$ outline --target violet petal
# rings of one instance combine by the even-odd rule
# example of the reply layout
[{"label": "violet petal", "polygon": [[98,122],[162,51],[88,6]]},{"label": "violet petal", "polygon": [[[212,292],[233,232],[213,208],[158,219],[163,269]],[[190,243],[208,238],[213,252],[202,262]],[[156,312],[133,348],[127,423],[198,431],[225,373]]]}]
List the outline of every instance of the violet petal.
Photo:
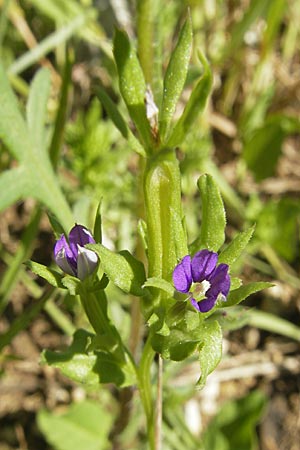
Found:
[{"label": "violet petal", "polygon": [[92,235],[89,230],[85,227],[81,225],[76,224],[71,230],[69,234],[69,237],[70,247],[75,257],[77,258],[78,252],[78,245],[85,247],[83,246],[90,243],[94,244],[96,242],[95,241]]},{"label": "violet petal", "polygon": [[187,293],[189,290],[192,282],[191,267],[191,257],[187,254],[175,268],[173,272],[173,282],[175,287],[177,291],[184,293]]},{"label": "violet petal", "polygon": [[209,297],[203,300],[198,302],[198,306],[200,311],[204,313],[210,311],[215,305],[217,298],[212,296]]},{"label": "violet petal", "polygon": [[55,258],[56,263],[62,270],[62,271],[70,275],[76,276],[76,272],[69,263],[67,258],[66,255],[65,248],[62,248],[56,253]]},{"label": "violet petal", "polygon": [[61,235],[60,239],[57,240],[54,246],[54,254],[55,260],[58,266],[65,272],[71,275],[76,275],[77,263],[76,258],[71,250],[67,241],[65,235]]},{"label": "violet petal", "polygon": [[218,254],[208,250],[204,249],[196,253],[193,258],[191,264],[192,278],[194,282],[201,282],[206,279],[208,279],[209,275],[215,270],[218,259]]},{"label": "violet petal", "polygon": [[191,298],[190,301],[191,303],[197,310],[198,311],[200,312],[200,310],[198,302],[193,298]]},{"label": "violet petal", "polygon": [[229,268],[227,264],[220,264],[210,276],[208,280],[211,284],[211,286],[209,290],[208,290],[206,294],[208,297],[212,296],[216,298],[221,292],[226,297],[228,293],[230,288],[230,278],[228,274],[228,270]]}]

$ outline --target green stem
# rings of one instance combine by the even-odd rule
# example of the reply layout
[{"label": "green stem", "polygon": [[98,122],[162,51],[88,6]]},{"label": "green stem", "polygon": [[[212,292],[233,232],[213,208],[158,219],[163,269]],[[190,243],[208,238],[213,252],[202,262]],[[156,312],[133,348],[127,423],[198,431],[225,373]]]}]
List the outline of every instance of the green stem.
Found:
[{"label": "green stem", "polygon": [[[182,222],[180,172],[174,150],[165,149],[147,161],[144,173],[144,190],[148,245],[148,276],[162,278],[170,282],[172,276],[172,272],[178,260],[188,253],[186,236]],[[150,333],[143,351],[139,371],[139,383],[140,393],[147,419],[148,437],[151,450],[158,450],[160,446],[160,436],[156,436],[156,431],[161,429],[161,412],[155,421],[154,418],[154,403],[151,391],[151,366],[155,354],[151,346],[151,335]],[[152,308],[165,305],[166,297],[159,289],[153,289]]]},{"label": "green stem", "polygon": [[158,363],[157,386],[156,406],[155,411],[155,450],[161,450],[162,428],[162,411],[163,377],[163,361],[162,357],[158,354]]},{"label": "green stem", "polygon": [[151,339],[150,335],[149,335],[145,344],[139,366],[138,373],[138,385],[141,399],[144,409],[146,415],[147,423],[147,430],[149,445],[151,450],[155,450],[155,439],[154,416],[154,412],[152,395],[151,372],[151,367],[155,354],[151,346]]},{"label": "green stem", "polygon": [[160,277],[169,281],[171,280],[172,272],[178,260],[188,253],[187,247],[186,236],[182,222],[180,173],[177,159],[174,151],[167,149],[147,161],[147,163],[144,174],[144,187],[148,240],[148,256],[149,264],[148,277]]},{"label": "green stem", "polygon": [[96,295],[84,289],[81,290],[83,291],[80,295],[82,305],[90,323],[94,329],[97,334],[102,334],[104,333],[111,334],[111,329],[106,311],[107,305],[106,295],[105,295],[104,291],[99,291]]}]

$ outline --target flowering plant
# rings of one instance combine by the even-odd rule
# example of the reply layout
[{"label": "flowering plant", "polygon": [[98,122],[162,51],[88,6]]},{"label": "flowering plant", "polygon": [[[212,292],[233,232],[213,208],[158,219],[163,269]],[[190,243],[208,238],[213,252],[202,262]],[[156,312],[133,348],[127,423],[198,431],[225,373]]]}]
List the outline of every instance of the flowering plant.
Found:
[{"label": "flowering plant", "polygon": [[[101,238],[101,215],[98,209],[92,234],[85,226],[77,224],[69,231],[73,223],[72,213],[65,203],[61,202],[67,212],[64,216],[60,211],[56,214],[64,230],[54,245],[54,259],[62,272],[31,262],[30,266],[33,271],[47,280],[56,288],[65,289],[73,296],[78,295],[91,327],[91,330],[77,330],[68,349],[59,353],[47,351],[43,352],[43,360],[74,380],[91,385],[102,383],[114,383],[117,387],[137,386],[146,415],[148,440],[151,450],[159,449],[160,444],[163,360],[181,361],[196,354],[200,363],[198,387],[203,387],[209,374],[215,369],[222,356],[222,329],[225,314],[219,315],[217,310],[236,305],[252,293],[270,285],[257,282],[243,286],[241,280],[232,276],[230,266],[239,258],[254,232],[252,227],[237,234],[231,243],[225,243],[225,211],[218,185],[210,174],[203,174],[198,181],[202,205],[202,214],[198,237],[193,242],[189,242],[182,209],[180,168],[175,149],[182,144],[190,129],[205,106],[212,84],[211,70],[203,54],[198,54],[203,70],[180,117],[172,120],[187,76],[192,44],[192,28],[189,16],[183,26],[166,70],[162,92],[154,96],[146,82],[151,77],[137,55],[125,32],[116,29],[113,51],[118,74],[120,91],[135,129],[135,134],[105,91],[99,87],[97,95],[114,123],[143,162],[142,180],[145,214],[140,219],[140,233],[144,243],[142,262],[127,250],[115,252],[103,245]],[[130,349],[110,316],[106,289],[109,281],[129,296],[139,319],[131,324],[135,335],[141,335],[140,323],[143,317],[147,329],[140,343],[140,356],[134,350],[134,344]],[[153,396],[151,368],[155,365],[155,354],[158,354],[157,379],[157,393]],[[48,206],[56,211],[53,198]],[[159,106],[155,102],[155,96],[160,99]]]}]

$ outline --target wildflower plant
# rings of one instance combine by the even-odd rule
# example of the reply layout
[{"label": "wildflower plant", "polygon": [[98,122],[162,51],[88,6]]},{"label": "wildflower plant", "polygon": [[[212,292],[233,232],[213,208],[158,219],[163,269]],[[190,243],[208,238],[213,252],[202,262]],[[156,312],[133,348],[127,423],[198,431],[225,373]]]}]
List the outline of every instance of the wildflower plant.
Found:
[{"label": "wildflower plant", "polygon": [[[140,156],[142,170],[141,174],[145,215],[139,218],[139,230],[144,246],[144,261],[139,260],[126,249],[117,253],[102,244],[101,215],[98,209],[93,232],[80,224],[71,224],[71,213],[60,191],[56,194],[61,206],[68,211],[65,217],[61,210],[57,211],[55,201],[41,177],[40,183],[47,196],[46,205],[61,223],[54,249],[54,259],[60,270],[46,267],[32,261],[28,263],[31,269],[55,287],[78,296],[92,328],[88,331],[80,329],[75,332],[71,346],[63,352],[43,352],[43,361],[59,369],[71,379],[90,385],[113,382],[117,387],[137,386],[146,416],[148,441],[150,450],[159,449],[161,416],[157,418],[158,404],[162,398],[160,381],[154,393],[152,368],[158,353],[160,369],[164,360],[182,361],[194,355],[199,359],[199,377],[197,383],[198,389],[204,386],[208,375],[215,369],[222,356],[222,326],[231,307],[239,303],[252,293],[267,287],[270,283],[256,282],[245,285],[231,272],[231,266],[242,253],[253,233],[253,227],[237,234],[231,242],[225,244],[225,210],[218,186],[210,174],[202,174],[197,182],[202,204],[202,213],[198,236],[192,243],[188,240],[181,200],[181,179],[179,163],[175,151],[182,143],[204,108],[212,88],[212,73],[204,56],[199,52],[202,75],[196,83],[181,115],[175,121],[174,114],[186,80],[192,47],[192,25],[189,15],[182,28],[166,69],[162,92],[151,84],[151,65],[145,63],[144,56],[139,58],[126,33],[120,30],[115,31],[113,50],[119,81],[119,89],[134,127],[134,131],[105,91],[99,87],[97,95],[107,113],[129,145]],[[131,352],[110,317],[110,304],[106,291],[108,283],[112,283],[131,297],[131,302],[138,302],[146,325],[145,342],[141,341],[141,355],[137,358]],[[46,74],[42,71],[34,82],[45,82]],[[31,175],[32,169],[29,158],[24,164]],[[52,184],[54,175],[50,166],[48,180]],[[158,369],[157,378],[161,379],[162,373]]]}]

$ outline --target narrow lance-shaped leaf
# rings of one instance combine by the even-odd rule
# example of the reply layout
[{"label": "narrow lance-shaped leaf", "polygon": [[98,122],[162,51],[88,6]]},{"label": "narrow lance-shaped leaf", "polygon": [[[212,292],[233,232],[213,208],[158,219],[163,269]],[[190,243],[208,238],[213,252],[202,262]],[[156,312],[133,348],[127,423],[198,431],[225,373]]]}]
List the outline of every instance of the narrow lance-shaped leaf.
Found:
[{"label": "narrow lance-shaped leaf", "polygon": [[194,122],[204,109],[209,95],[211,91],[213,79],[212,73],[207,61],[200,51],[198,55],[204,69],[204,73],[194,88],[182,114],[175,126],[168,140],[167,145],[168,147],[172,147],[180,145],[189,131]]},{"label": "narrow lance-shaped leaf", "polygon": [[246,247],[252,236],[255,228],[255,225],[250,228],[242,232],[238,233],[235,237],[225,249],[220,253],[219,258],[219,263],[225,263],[229,265],[235,262],[235,261],[241,254],[245,247]]},{"label": "narrow lance-shaped leaf", "polygon": [[68,102],[68,98],[69,90],[71,86],[71,77],[73,57],[67,47],[65,54],[65,66],[63,72],[62,82],[60,95],[58,108],[56,114],[55,122],[49,150],[49,156],[53,166],[55,170],[56,169],[59,159],[61,149],[63,144],[64,136],[64,132],[66,124],[67,116]]},{"label": "narrow lance-shaped leaf", "polygon": [[39,70],[31,84],[27,106],[27,122],[28,130],[30,134],[34,149],[37,154],[46,150],[45,133],[45,126],[47,110],[47,105],[50,88],[50,74],[49,70],[44,68],[44,69]]},{"label": "narrow lance-shaped leaf", "polygon": [[191,52],[192,44],[192,26],[190,17],[189,15],[181,30],[177,44],[171,56],[166,72],[164,80],[163,95],[162,104],[160,114],[160,123],[159,130],[162,141],[168,133],[171,121],[176,108],[177,103],[182,92],[186,79]]},{"label": "narrow lance-shaped leaf", "polygon": [[122,135],[128,142],[132,149],[142,156],[146,156],[145,150],[140,143],[133,134],[129,128],[117,107],[111,99],[107,94],[102,88],[98,87],[96,90],[96,94],[110,118],[118,129]]},{"label": "narrow lance-shaped leaf", "polygon": [[131,117],[145,145],[148,146],[151,144],[151,137],[150,126],[146,114],[145,102],[146,85],[142,69],[135,52],[130,43],[128,37],[125,32],[116,29],[114,40],[114,46],[113,50],[118,72],[120,89],[123,98],[125,102]]},{"label": "narrow lance-shaped leaf", "polygon": [[96,252],[100,258],[100,264],[109,279],[124,292],[134,294],[132,295],[140,296],[144,295],[143,286],[146,280],[145,275],[145,270],[143,264],[132,256],[129,252],[125,250],[118,253],[112,251],[100,244],[90,244],[85,247]]},{"label": "narrow lance-shaped leaf", "polygon": [[258,292],[262,290],[273,286],[273,284],[269,282],[253,282],[246,285],[242,286],[237,289],[231,291],[228,296],[226,302],[222,303],[222,307],[227,307],[239,304],[242,301],[250,295],[254,293]]},{"label": "narrow lance-shaped leaf", "polygon": [[217,185],[214,180],[210,175],[206,174],[200,177],[198,181],[198,187],[200,191],[202,204],[202,211],[200,235],[199,238],[194,241],[191,246],[191,254],[202,248],[206,248],[213,251],[218,251],[224,242],[225,238],[225,231],[226,221],[224,205]]}]

